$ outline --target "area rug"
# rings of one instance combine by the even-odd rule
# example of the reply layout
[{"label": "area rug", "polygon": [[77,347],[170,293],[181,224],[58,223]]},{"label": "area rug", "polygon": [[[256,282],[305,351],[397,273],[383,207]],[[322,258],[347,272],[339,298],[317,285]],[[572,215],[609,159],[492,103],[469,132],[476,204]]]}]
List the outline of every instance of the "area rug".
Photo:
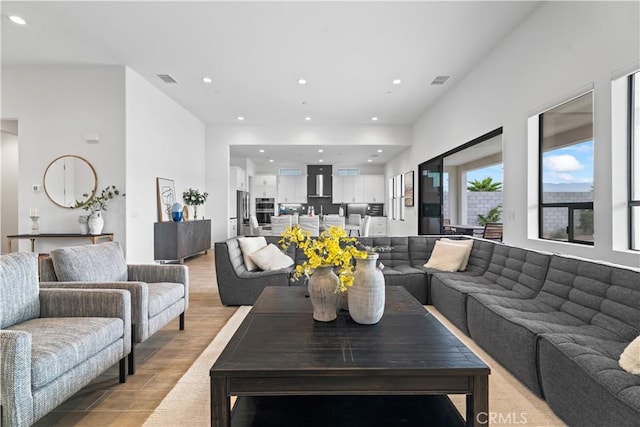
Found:
[{"label": "area rug", "polygon": [[[206,426],[210,425],[210,385],[209,370],[247,314],[251,307],[240,307],[205,350],[146,421],[144,427]],[[540,427],[553,427],[565,425],[551,410],[544,400],[537,398],[505,369],[478,347],[473,341],[458,330],[431,306],[427,309],[435,316],[482,359],[491,367],[492,371],[489,377],[489,404],[490,412],[487,416],[490,425]],[[465,414],[465,397],[461,395],[452,395],[451,399],[461,413]]]},{"label": "area rug", "polygon": [[185,426],[193,427],[210,425],[210,410],[209,401],[210,383],[209,370],[250,310],[251,306],[241,306],[228,321],[210,344],[178,382],[143,425],[148,426],[170,427]]}]

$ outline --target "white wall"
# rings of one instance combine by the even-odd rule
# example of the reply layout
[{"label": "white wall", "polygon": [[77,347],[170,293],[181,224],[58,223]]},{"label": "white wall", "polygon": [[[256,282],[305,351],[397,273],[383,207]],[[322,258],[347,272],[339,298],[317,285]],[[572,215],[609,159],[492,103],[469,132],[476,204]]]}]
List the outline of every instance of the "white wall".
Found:
[{"label": "white wall", "polygon": [[[388,164],[387,175],[394,174],[417,168],[418,163],[425,161],[501,126],[503,127],[504,205],[505,220],[505,240],[510,244],[610,261],[635,266],[640,266],[640,254],[612,250],[612,188],[625,183],[612,183],[611,98],[611,77],[616,71],[638,61],[640,53],[640,11],[638,2],[545,2],[436,105],[429,109],[414,125],[413,146],[410,154],[405,153]],[[529,155],[527,120],[529,115],[539,113],[542,106],[590,84],[594,86],[595,176],[594,206],[596,243],[594,247],[547,241],[529,237],[527,232],[531,210],[535,211],[530,195],[537,186],[528,185],[531,180],[537,181],[537,155]],[[416,234],[417,220],[410,220],[393,226],[392,231],[399,234]],[[614,141],[616,145],[626,141]]]},{"label": "white wall", "polygon": [[[98,176],[98,190],[112,184],[123,190],[125,186],[125,167],[124,68],[117,66],[2,66],[2,114],[4,118],[17,119],[19,125],[18,164],[18,202],[15,206],[19,233],[29,233],[31,226],[28,208],[39,208],[41,215],[39,223],[41,233],[78,232],[78,215],[87,213],[82,210],[65,209],[52,203],[43,191],[35,193],[30,190],[33,184],[42,186],[44,172],[49,163],[60,155],[75,154],[87,159],[94,167]],[[109,211],[105,215],[105,231],[113,232],[116,241],[122,241],[125,236],[124,200],[111,203]],[[71,241],[58,242],[38,241],[36,251],[46,252],[62,243],[67,245],[75,242]],[[83,136],[88,133],[97,133],[100,137],[100,144],[87,144]],[[21,241],[20,250],[29,250],[28,241]],[[80,240],[77,244],[84,244],[86,240]]]},{"label": "white wall", "polygon": [[6,237],[8,235],[14,234],[18,232],[18,218],[17,214],[18,196],[18,138],[16,135],[2,131],[1,133],[0,146],[0,200],[2,200],[0,211],[0,238],[2,239],[0,245],[0,253],[7,253],[9,250]]},{"label": "white wall", "polygon": [[[219,220],[212,223],[212,241],[220,241],[227,238],[228,204],[220,202],[229,200],[229,185],[230,145],[323,145],[327,146],[342,145],[400,145],[409,146],[411,142],[411,129],[407,126],[364,125],[360,126],[326,126],[316,125],[294,126],[260,126],[248,125],[211,125],[207,126],[206,161],[207,165],[206,180],[208,188],[214,189],[216,203],[208,206],[214,209],[211,216]],[[256,167],[256,173],[266,173],[267,171]]]},{"label": "white wall", "polygon": [[[182,203],[182,193],[190,187],[213,193],[213,189],[205,184],[205,124],[128,67],[126,73],[126,184],[127,194],[126,217],[127,225],[126,236],[128,261],[132,263],[144,263],[153,261],[153,248],[154,244],[153,225],[157,220],[156,176],[174,180],[177,200]],[[199,209],[198,215],[206,215],[209,207],[215,204],[215,198],[210,196],[209,201]]]}]

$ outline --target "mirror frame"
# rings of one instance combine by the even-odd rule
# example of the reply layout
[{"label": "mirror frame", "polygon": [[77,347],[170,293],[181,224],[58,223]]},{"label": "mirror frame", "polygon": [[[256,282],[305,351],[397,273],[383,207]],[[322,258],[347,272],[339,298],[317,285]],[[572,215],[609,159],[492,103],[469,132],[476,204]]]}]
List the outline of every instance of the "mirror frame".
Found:
[{"label": "mirror frame", "polygon": [[[93,166],[89,161],[84,158],[77,155],[67,154],[58,157],[51,161],[47,167],[44,173],[43,178],[43,184],[44,190],[47,196],[54,204],[63,208],[69,209],[73,209],[80,208],[86,204],[96,193],[98,184],[97,174]],[[89,167],[92,174],[94,178],[94,184],[93,189],[89,192],[89,196],[83,204],[79,206],[66,206],[59,203],[50,195],[47,189],[46,180],[46,176],[53,164],[59,160],[66,158],[74,158],[78,159],[82,161]]]}]

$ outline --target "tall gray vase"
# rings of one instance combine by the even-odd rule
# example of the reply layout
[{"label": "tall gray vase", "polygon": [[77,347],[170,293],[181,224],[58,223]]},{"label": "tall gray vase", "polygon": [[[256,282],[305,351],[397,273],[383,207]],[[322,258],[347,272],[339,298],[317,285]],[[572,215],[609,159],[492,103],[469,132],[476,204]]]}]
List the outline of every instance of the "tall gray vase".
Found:
[{"label": "tall gray vase", "polygon": [[328,322],[336,319],[337,305],[337,300],[338,294],[336,293],[339,283],[339,279],[333,271],[333,266],[322,266],[317,268],[313,274],[309,277],[308,284],[308,289],[313,308],[313,318],[318,321]]},{"label": "tall gray vase", "polygon": [[374,324],[380,321],[383,315],[385,303],[385,281],[382,271],[377,267],[376,262],[378,258],[378,253],[370,254],[364,259],[356,259],[353,284],[348,292],[348,298],[349,314],[355,322],[362,324]]}]

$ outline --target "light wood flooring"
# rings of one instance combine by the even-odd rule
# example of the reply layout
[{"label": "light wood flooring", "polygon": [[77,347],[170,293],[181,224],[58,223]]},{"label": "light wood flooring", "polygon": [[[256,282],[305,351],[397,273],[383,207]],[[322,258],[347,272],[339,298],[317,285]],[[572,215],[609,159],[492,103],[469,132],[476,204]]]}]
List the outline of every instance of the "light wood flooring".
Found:
[{"label": "light wood flooring", "polygon": [[213,249],[208,254],[187,259],[184,264],[189,267],[190,289],[190,303],[186,316],[186,329],[179,332],[178,319],[174,320],[143,343],[136,346],[136,374],[128,377],[127,383],[121,385],[118,381],[118,365],[114,366],[39,421],[34,425],[38,427],[51,426],[119,426],[141,426],[148,417],[207,346],[237,309],[233,307],[225,307],[221,304],[216,284]]}]

